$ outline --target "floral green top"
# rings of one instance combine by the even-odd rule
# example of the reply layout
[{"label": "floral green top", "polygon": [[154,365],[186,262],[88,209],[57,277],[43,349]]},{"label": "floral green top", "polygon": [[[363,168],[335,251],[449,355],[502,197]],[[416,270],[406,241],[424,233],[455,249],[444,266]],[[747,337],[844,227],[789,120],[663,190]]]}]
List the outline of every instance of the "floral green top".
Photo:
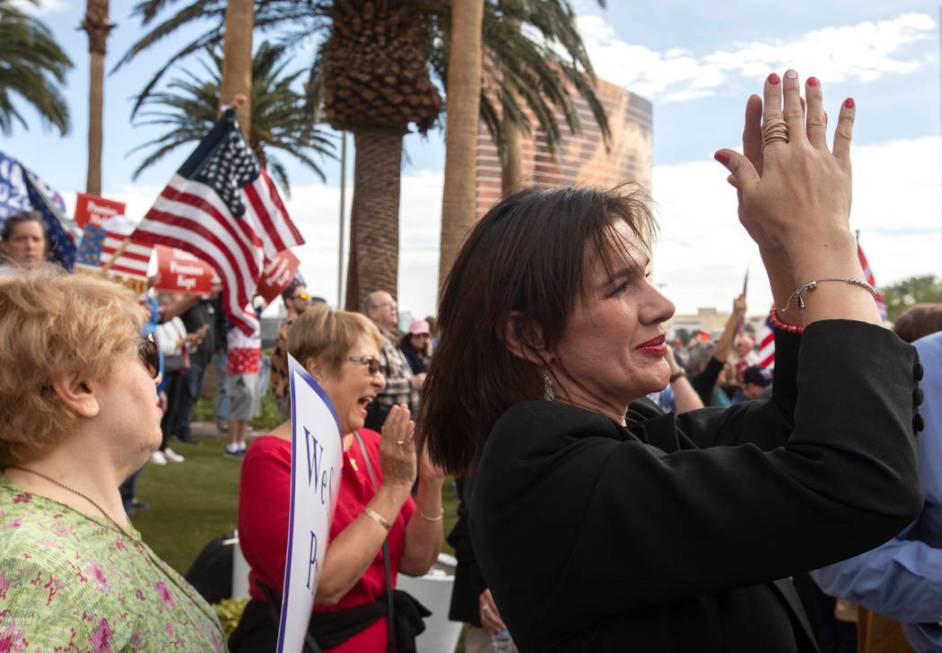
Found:
[{"label": "floral green top", "polygon": [[84,653],[153,652],[208,653],[226,650],[224,633],[212,608],[186,581],[141,541],[139,533],[122,534],[115,525],[83,514],[63,504],[21,490],[0,473],[0,652],[47,653],[69,652]]}]

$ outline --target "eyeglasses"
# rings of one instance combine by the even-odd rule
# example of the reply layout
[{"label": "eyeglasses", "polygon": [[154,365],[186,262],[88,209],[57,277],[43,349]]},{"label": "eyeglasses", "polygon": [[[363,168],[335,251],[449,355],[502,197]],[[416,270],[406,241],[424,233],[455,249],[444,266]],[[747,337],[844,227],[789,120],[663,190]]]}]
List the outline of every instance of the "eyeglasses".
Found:
[{"label": "eyeglasses", "polygon": [[138,348],[138,354],[141,361],[147,368],[156,380],[160,370],[160,356],[158,346],[154,336],[152,333],[147,336],[143,336],[139,339]]},{"label": "eyeglasses", "polygon": [[298,300],[306,300],[310,299],[311,296],[306,292],[302,292],[295,295],[294,295],[293,299]]},{"label": "eyeglasses", "polygon": [[368,371],[371,376],[382,372],[382,364],[380,360],[372,356],[350,356],[346,360],[368,366]]}]

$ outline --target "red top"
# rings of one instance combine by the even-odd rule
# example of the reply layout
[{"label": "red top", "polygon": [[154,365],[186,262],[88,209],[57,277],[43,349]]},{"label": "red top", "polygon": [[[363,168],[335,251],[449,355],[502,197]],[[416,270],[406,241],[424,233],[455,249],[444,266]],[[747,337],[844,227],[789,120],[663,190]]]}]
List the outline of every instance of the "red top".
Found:
[{"label": "red top", "polygon": [[[249,577],[251,597],[264,601],[264,596],[256,587],[256,579],[274,589],[277,596],[282,592],[286,554],[290,501],[291,443],[275,436],[265,435],[256,438],[245,454],[241,474],[238,519],[240,546],[251,569]],[[355,441],[344,455],[339,494],[330,533],[331,542],[360,514],[375,494],[359,444]],[[315,606],[315,612],[333,612],[374,602],[385,594],[385,580],[382,548],[364,574],[344,597],[334,606]],[[387,619],[383,617],[339,646],[328,650],[334,653],[381,653],[386,651]],[[414,501],[409,497],[394,522],[387,539],[390,554],[391,578],[394,587],[405,544],[405,527],[415,510]],[[378,484],[383,483],[379,461],[380,435],[373,430],[361,429],[360,434],[369,453]]]}]

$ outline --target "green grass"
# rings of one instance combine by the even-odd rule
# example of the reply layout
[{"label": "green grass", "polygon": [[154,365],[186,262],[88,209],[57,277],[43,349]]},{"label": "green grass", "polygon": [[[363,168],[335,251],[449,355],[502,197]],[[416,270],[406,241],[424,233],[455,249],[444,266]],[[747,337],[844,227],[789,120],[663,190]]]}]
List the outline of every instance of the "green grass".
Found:
[{"label": "green grass", "polygon": [[[233,532],[237,521],[239,478],[241,461],[223,456],[224,442],[223,438],[203,437],[194,445],[171,443],[172,448],[186,458],[183,464],[148,465],[138,480],[137,497],[150,503],[150,508],[139,512],[132,519],[134,526],[140,530],[144,539],[157,554],[183,575],[202,548],[215,536]],[[457,505],[452,481],[447,480],[444,489],[445,520],[444,524],[445,534],[449,533],[457,518]],[[453,553],[446,541],[443,549],[448,553]]]},{"label": "green grass", "polygon": [[187,459],[181,464],[170,463],[164,466],[148,465],[137,481],[137,498],[150,502],[149,509],[138,512],[132,519],[134,526],[140,530],[144,539],[158,555],[181,573],[185,573],[201,549],[215,536],[230,533],[235,529],[237,518],[239,478],[241,461],[224,456],[224,439],[211,437],[198,439],[198,445],[171,444],[172,448]]}]

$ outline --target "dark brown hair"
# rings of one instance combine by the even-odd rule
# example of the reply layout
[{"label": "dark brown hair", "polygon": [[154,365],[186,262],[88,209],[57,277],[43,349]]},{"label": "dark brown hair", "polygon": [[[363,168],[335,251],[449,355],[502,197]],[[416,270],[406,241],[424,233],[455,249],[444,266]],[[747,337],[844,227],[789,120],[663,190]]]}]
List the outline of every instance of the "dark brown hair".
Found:
[{"label": "dark brown hair", "polygon": [[893,330],[903,341],[910,343],[923,337],[942,330],[942,304],[930,304],[926,303],[913,305],[898,317],[893,326]]},{"label": "dark brown hair", "polygon": [[15,230],[18,225],[29,222],[35,222],[42,228],[44,243],[47,249],[49,240],[45,223],[42,217],[37,211],[31,210],[22,210],[11,214],[5,219],[0,237],[0,242],[9,240],[12,237]]},{"label": "dark brown hair", "polygon": [[614,236],[614,225],[624,221],[647,248],[655,226],[645,198],[640,192],[566,187],[545,190],[523,190],[497,204],[473,227],[444,284],[438,314],[441,337],[424,386],[419,428],[420,439],[427,442],[431,459],[452,473],[463,474],[475,465],[494,422],[508,408],[519,401],[542,398],[544,366],[534,364],[512,354],[505,345],[505,330],[510,324],[523,347],[539,355],[537,350],[553,351],[561,339],[577,302],[585,298],[583,283],[587,251],[608,266],[610,253],[630,259]]}]

